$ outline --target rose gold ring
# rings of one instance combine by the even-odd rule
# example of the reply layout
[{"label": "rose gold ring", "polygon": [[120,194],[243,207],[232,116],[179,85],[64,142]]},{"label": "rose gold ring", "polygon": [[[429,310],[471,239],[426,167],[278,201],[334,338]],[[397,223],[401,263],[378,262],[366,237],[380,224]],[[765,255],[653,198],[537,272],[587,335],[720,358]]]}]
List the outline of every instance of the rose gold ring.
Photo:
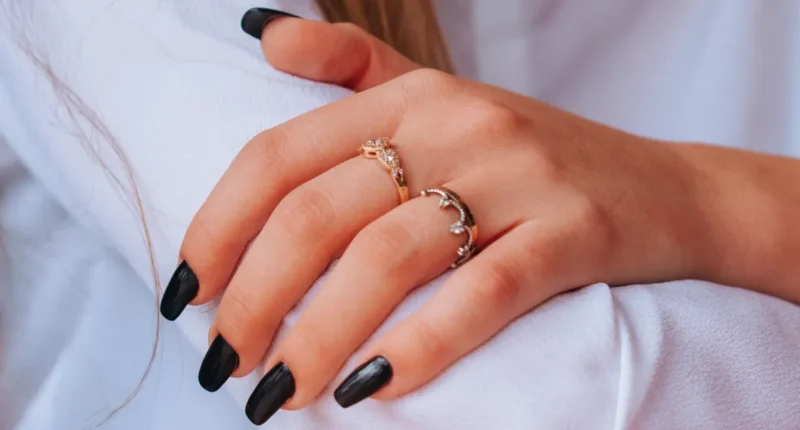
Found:
[{"label": "rose gold ring", "polygon": [[365,156],[366,158],[377,159],[390,174],[397,188],[400,201],[401,204],[409,200],[409,193],[403,170],[400,165],[400,159],[395,149],[391,148],[391,143],[389,138],[385,137],[369,140],[359,148],[359,153]]},{"label": "rose gold ring", "polygon": [[457,268],[465,263],[474,256],[477,252],[478,227],[468,206],[457,193],[445,187],[441,186],[436,188],[430,188],[422,191],[421,196],[439,195],[440,199],[439,205],[441,209],[453,208],[459,212],[459,220],[452,224],[449,229],[453,235],[466,235],[464,244],[457,249],[457,259],[450,267]]}]

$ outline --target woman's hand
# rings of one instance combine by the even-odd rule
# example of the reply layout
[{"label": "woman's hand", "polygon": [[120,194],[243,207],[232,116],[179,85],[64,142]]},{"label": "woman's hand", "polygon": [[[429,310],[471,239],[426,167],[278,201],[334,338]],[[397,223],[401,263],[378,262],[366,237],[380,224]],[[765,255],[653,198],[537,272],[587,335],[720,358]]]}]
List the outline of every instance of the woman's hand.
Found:
[{"label": "woman's hand", "polygon": [[[457,259],[456,250],[465,243],[465,235],[450,233],[459,212],[439,209],[439,198],[417,197],[423,189],[444,186],[458,193],[471,210],[479,229],[477,245],[483,251],[454,272],[430,302],[366,346],[360,360],[368,365],[358,370],[336,390],[336,400],[345,407],[371,396],[389,400],[424,384],[461,357],[488,340],[511,321],[559,293],[597,282],[638,283],[706,276],[711,265],[703,259],[713,238],[701,203],[714,181],[679,146],[634,136],[566,113],[539,101],[435,71],[422,69],[354,26],[281,18],[266,28],[262,43],[267,60],[275,67],[306,78],[343,85],[361,92],[261,133],[245,146],[189,226],[181,251],[184,260],[166,290],[162,310],[173,320],[188,302],[198,306],[223,293],[211,335],[212,342],[199,374],[202,386],[214,392],[231,375],[246,376],[259,364],[283,318],[334,259],[342,257],[320,290],[266,362],[268,371],[248,402],[247,415],[259,425],[283,405],[293,410],[309,404],[335,376],[341,367],[412,289],[442,274]],[[400,205],[393,177],[376,161],[358,155],[357,150],[366,140],[387,135],[400,158],[412,200]]]}]

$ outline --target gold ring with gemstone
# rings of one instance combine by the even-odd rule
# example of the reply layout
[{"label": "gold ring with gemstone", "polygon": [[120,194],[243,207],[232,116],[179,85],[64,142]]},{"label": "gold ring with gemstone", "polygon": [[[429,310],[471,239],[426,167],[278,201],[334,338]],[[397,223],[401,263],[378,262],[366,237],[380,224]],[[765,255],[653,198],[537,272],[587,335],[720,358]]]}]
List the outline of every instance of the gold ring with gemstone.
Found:
[{"label": "gold ring with gemstone", "polygon": [[374,158],[378,160],[390,174],[394,181],[397,188],[401,204],[409,200],[409,193],[403,170],[400,165],[400,159],[395,149],[391,148],[391,142],[389,138],[385,137],[375,139],[369,140],[359,148],[359,153],[363,155],[367,158]]},{"label": "gold ring with gemstone", "polygon": [[441,209],[454,208],[460,213],[460,219],[450,226],[450,233],[457,235],[466,234],[466,240],[464,244],[457,249],[457,259],[450,267],[456,268],[464,264],[475,255],[477,251],[478,227],[468,206],[460,197],[457,193],[445,187],[440,187],[423,190],[420,195],[424,197],[435,194],[441,197],[439,205]]}]

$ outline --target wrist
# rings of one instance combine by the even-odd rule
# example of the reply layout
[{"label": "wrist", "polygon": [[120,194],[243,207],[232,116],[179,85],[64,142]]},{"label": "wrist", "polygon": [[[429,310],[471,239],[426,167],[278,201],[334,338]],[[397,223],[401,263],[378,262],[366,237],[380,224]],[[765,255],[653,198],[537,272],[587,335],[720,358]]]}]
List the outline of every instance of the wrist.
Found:
[{"label": "wrist", "polygon": [[796,259],[800,252],[800,233],[796,227],[800,219],[800,161],[796,160],[704,145],[679,144],[674,146],[687,162],[694,204],[693,238],[686,243],[686,251],[692,260],[693,277],[722,284],[746,288],[796,302],[800,302],[800,290],[790,282],[800,278]]}]

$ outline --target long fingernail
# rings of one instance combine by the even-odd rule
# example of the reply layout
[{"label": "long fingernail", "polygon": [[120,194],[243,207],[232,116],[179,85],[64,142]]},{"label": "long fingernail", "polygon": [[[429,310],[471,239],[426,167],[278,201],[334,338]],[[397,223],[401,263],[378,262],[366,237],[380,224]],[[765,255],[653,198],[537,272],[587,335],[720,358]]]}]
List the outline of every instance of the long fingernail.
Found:
[{"label": "long fingernail", "polygon": [[339,386],[334,393],[335,400],[344,408],[349,407],[367,398],[384,386],[391,380],[393,373],[391,365],[384,357],[378,356],[363,364],[354,370]]},{"label": "long fingernail", "polygon": [[261,380],[251,395],[247,403],[245,410],[247,416],[253,424],[260,425],[264,423],[281,408],[284,403],[294,395],[295,391],[295,381],[290,369],[282,362],[274,366]]},{"label": "long fingernail", "polygon": [[226,382],[239,365],[239,357],[236,352],[221,335],[218,335],[211,344],[202,362],[198,376],[199,384],[206,390],[210,392],[215,392]]},{"label": "long fingernail", "polygon": [[274,19],[282,17],[288,17],[301,18],[297,16],[286,12],[265,8],[252,8],[245,13],[241,22],[241,28],[246,33],[257,39],[260,39],[263,31]]},{"label": "long fingernail", "polygon": [[162,298],[160,309],[162,316],[168,320],[173,321],[179,317],[190,301],[196,297],[199,289],[199,282],[194,272],[189,266],[187,262],[183,261],[178,267],[170,280]]}]

